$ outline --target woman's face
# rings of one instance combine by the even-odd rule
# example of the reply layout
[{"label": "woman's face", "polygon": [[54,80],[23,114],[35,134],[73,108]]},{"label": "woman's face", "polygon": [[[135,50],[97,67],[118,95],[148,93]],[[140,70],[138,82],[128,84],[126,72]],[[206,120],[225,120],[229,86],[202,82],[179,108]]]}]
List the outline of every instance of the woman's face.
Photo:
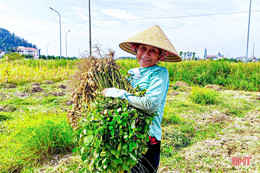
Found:
[{"label": "woman's face", "polygon": [[137,50],[137,52],[136,56],[140,65],[140,67],[149,67],[154,66],[157,62],[159,58],[160,54],[160,52],[159,48],[158,48],[151,46],[143,44],[140,44]]}]

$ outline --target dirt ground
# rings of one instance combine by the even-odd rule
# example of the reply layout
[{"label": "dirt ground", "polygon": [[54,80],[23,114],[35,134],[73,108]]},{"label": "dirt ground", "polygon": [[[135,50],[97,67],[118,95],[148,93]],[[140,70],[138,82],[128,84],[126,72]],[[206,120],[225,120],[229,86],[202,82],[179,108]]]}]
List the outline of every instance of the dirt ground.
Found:
[{"label": "dirt ground", "polygon": [[[250,112],[246,114],[243,118],[235,117],[228,117],[224,115],[219,112],[212,112],[211,116],[205,118],[204,124],[207,125],[207,121],[228,121],[228,125],[219,132],[214,139],[207,139],[194,144],[192,146],[185,148],[178,153],[181,158],[178,165],[185,165],[183,166],[178,166],[174,168],[169,164],[163,167],[159,167],[159,173],[172,172],[176,173],[181,172],[241,172],[251,172],[253,173],[260,172],[260,109],[256,107],[255,111]],[[234,92],[234,96],[239,97],[243,97],[246,95],[240,95],[239,92]],[[256,93],[258,99],[259,95],[260,97],[260,93]]]}]

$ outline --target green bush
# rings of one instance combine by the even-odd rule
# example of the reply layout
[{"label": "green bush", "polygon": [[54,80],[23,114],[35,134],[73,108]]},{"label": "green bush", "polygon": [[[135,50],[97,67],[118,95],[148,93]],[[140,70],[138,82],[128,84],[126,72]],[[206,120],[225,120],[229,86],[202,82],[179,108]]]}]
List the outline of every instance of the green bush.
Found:
[{"label": "green bush", "polygon": [[214,90],[203,88],[197,87],[193,87],[190,95],[191,100],[199,104],[213,104],[217,103],[218,92]]},{"label": "green bush", "polygon": [[26,57],[22,56],[18,53],[10,53],[3,56],[3,58],[7,61],[20,60],[25,58]]},{"label": "green bush", "polygon": [[205,86],[209,84],[216,84],[228,89],[237,90],[256,91],[260,91],[260,82],[259,78],[260,68],[260,62],[249,62],[245,64],[244,62],[237,62],[239,63],[224,61],[214,61],[208,60],[210,61],[199,60],[201,61],[187,61],[189,62],[184,61],[177,63],[169,63],[161,62],[160,66],[166,67],[168,69],[171,82],[182,81],[186,82],[190,85],[196,85]]}]

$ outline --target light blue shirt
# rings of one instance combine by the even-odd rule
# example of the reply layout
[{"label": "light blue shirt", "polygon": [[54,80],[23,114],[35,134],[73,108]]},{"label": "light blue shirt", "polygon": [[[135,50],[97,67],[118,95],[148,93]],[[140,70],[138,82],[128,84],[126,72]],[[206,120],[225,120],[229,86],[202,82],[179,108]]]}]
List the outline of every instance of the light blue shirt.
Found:
[{"label": "light blue shirt", "polygon": [[158,140],[161,140],[161,132],[162,134],[161,125],[166,99],[169,86],[169,76],[168,71],[166,68],[155,65],[154,66],[145,68],[133,68],[128,71],[132,78],[131,85],[135,88],[138,84],[141,90],[148,89],[144,97],[138,97],[124,90],[119,89],[115,88],[110,88],[106,91],[105,96],[108,97],[118,97],[122,99],[127,99],[131,105],[135,107],[143,110],[148,113],[155,113],[158,115],[153,118],[152,125],[150,125],[150,131],[149,129],[150,136],[154,137]]}]

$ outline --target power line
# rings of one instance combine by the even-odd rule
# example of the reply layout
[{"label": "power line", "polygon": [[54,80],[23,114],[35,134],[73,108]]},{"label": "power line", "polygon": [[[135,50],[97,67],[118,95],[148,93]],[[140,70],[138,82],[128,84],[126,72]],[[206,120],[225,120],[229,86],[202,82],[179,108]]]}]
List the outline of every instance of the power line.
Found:
[{"label": "power line", "polygon": [[[223,15],[238,14],[248,13],[248,11],[241,11],[239,12],[232,12],[216,13],[200,14],[193,15],[177,16],[162,17],[146,18],[140,18],[120,19],[104,20],[93,20],[96,21],[115,21],[130,20],[151,20],[166,19],[179,18],[194,17],[201,17],[208,16]],[[254,12],[260,12],[260,10],[253,10],[255,11],[251,11]]]},{"label": "power line", "polygon": [[[197,17],[214,16],[226,15],[241,14],[248,13],[248,11],[239,11],[237,12],[229,12],[217,13],[199,14],[192,15],[176,16],[161,17],[145,18],[133,18],[117,19],[99,20],[91,19],[93,23],[94,22],[103,22],[120,21],[135,21],[152,20],[158,20],[167,19],[180,18]],[[85,23],[88,23],[89,21],[90,20],[86,20],[72,24],[69,24],[62,27],[68,27]],[[56,29],[52,28],[54,29],[49,29],[45,31],[33,33],[31,34],[38,34],[48,32]],[[260,10],[253,10],[250,12],[260,12]]]}]

